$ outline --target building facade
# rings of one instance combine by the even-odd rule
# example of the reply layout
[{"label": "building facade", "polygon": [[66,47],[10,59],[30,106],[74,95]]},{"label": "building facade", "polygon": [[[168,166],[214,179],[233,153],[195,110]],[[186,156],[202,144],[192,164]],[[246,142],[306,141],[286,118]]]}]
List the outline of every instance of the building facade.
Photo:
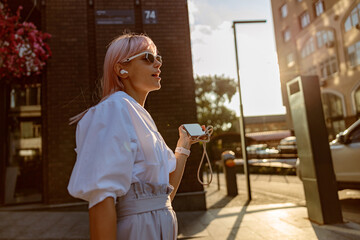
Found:
[{"label": "building facade", "polygon": [[320,82],[324,113],[330,139],[334,139],[337,133],[344,130],[360,116],[360,1],[356,0],[271,0],[280,74],[283,102],[287,110],[287,123],[292,126],[286,89],[286,83],[298,75],[317,75]]},{"label": "building facade", "polygon": [[[145,106],[154,119],[160,132],[170,148],[174,149],[178,138],[178,127],[184,123],[197,122],[191,52],[187,1],[147,0],[86,0],[82,1],[72,0],[35,1],[31,0],[20,0],[18,1],[8,1],[11,9],[15,11],[19,5],[23,5],[23,19],[30,13],[29,21],[33,21],[40,29],[52,35],[49,44],[52,51],[52,56],[48,63],[46,71],[39,77],[20,80],[11,84],[5,84],[1,80],[1,102],[0,139],[0,205],[17,204],[36,202],[48,204],[67,203],[76,201],[67,193],[67,184],[76,159],[75,150],[75,126],[68,126],[68,118],[97,103],[99,99],[98,90],[99,80],[102,74],[102,65],[108,43],[126,29],[133,32],[148,34],[154,41],[163,57],[162,75],[162,90],[150,93]],[[196,176],[197,168],[201,158],[200,145],[192,147],[192,154],[188,162],[174,205],[179,209],[196,210],[205,209],[205,193],[202,185],[198,183]],[[181,200],[183,196],[194,203],[190,206]]]},{"label": "building facade", "polygon": [[284,115],[265,115],[263,116],[246,116],[244,119],[246,128],[245,130],[246,134],[250,133],[261,132],[275,131],[288,130],[286,122],[286,116]]}]

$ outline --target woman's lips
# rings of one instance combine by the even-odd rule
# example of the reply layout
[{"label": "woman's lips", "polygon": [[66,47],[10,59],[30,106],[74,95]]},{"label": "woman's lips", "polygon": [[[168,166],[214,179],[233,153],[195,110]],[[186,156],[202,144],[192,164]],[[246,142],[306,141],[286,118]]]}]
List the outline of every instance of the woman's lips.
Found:
[{"label": "woman's lips", "polygon": [[158,79],[161,79],[159,75],[160,75],[160,72],[157,73],[153,74],[152,73],[152,77],[154,77]]}]

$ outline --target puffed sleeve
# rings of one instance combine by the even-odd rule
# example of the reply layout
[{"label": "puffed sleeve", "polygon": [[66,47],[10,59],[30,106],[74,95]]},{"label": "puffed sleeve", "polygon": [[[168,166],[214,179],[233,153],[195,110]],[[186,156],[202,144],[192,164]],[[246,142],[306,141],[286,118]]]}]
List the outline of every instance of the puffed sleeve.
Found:
[{"label": "puffed sleeve", "polygon": [[107,100],[90,109],[78,124],[76,132],[77,154],[77,159],[71,175],[68,187],[69,193],[74,197],[89,201],[89,208],[109,197],[113,197],[115,202],[116,196],[121,196],[126,194],[130,187],[132,176],[132,171],[137,149],[137,141],[133,125],[127,107],[118,102]]},{"label": "puffed sleeve", "polygon": [[175,171],[176,167],[176,158],[173,151],[167,146],[165,147],[167,147],[168,163],[168,170],[170,174],[172,172]]}]

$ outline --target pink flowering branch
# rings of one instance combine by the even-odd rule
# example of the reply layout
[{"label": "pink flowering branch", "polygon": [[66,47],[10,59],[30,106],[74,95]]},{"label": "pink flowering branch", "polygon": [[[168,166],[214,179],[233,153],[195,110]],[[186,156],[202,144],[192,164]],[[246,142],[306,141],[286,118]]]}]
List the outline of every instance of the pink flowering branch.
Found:
[{"label": "pink flowering branch", "polygon": [[46,60],[51,56],[51,51],[48,45],[45,41],[51,37],[51,34],[40,32],[32,22],[20,22],[20,12],[22,9],[21,5],[13,16],[8,8],[0,3],[0,79],[6,79],[28,77],[32,75],[40,74],[46,64]]}]

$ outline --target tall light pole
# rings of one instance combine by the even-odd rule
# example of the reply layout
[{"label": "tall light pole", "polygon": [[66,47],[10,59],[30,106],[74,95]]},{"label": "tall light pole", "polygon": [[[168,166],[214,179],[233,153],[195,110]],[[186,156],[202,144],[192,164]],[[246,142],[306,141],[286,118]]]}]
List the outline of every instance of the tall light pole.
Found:
[{"label": "tall light pole", "polygon": [[239,94],[240,112],[240,116],[239,120],[240,124],[240,130],[241,142],[242,154],[244,162],[244,172],[246,177],[246,181],[248,197],[248,202],[252,199],[251,195],[251,191],[249,174],[248,157],[246,149],[247,144],[246,142],[245,131],[245,127],[243,111],[242,99],[241,95],[240,74],[238,55],[237,45],[236,30],[236,24],[241,24],[262,23],[266,23],[266,20],[250,20],[248,21],[233,21],[233,25],[232,25],[234,33],[235,48],[236,58],[237,71],[238,85]]}]

